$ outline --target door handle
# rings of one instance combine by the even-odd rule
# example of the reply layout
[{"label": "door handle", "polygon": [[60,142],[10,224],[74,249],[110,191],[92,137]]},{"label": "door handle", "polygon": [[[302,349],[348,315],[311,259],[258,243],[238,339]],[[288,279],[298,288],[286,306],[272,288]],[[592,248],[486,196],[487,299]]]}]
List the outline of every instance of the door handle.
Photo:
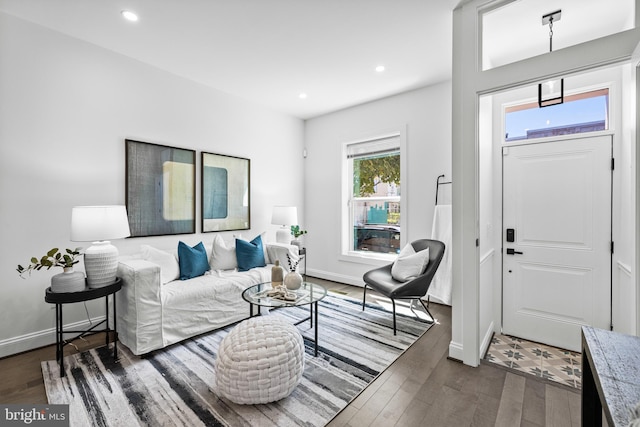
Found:
[{"label": "door handle", "polygon": [[507,251],[507,255],[523,254],[523,252],[517,251],[516,251],[512,248],[508,248]]}]

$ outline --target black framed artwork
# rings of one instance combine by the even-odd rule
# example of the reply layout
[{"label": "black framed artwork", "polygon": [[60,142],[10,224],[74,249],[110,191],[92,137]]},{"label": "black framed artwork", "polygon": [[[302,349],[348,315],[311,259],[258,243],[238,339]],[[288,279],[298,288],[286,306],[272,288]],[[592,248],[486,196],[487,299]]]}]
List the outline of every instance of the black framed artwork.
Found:
[{"label": "black framed artwork", "polygon": [[250,228],[250,160],[245,158],[202,152],[201,157],[202,170],[201,175],[201,188],[202,232],[209,232],[235,230],[244,230]]},{"label": "black framed artwork", "polygon": [[195,150],[191,150],[126,139],[126,203],[129,222],[132,237],[195,233],[195,178],[196,158]]}]

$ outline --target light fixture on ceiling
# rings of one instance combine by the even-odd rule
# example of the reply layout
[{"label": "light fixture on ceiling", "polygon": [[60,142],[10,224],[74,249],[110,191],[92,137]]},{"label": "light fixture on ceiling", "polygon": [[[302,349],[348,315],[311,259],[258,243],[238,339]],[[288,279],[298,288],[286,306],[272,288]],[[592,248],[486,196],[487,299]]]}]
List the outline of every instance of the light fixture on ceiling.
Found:
[{"label": "light fixture on ceiling", "polygon": [[304,93],[300,93],[299,96],[300,99],[305,99],[307,98],[307,94],[303,92]]},{"label": "light fixture on ceiling", "polygon": [[134,22],[137,22],[139,18],[138,19],[138,15],[134,12],[129,10],[123,10],[122,9],[121,14],[126,20]]},{"label": "light fixture on ceiling", "polygon": [[[538,104],[540,108],[559,104],[563,104],[564,88],[564,82],[562,78],[540,83],[538,86]],[[546,14],[542,16],[542,25],[549,25],[549,52],[553,52],[553,24],[561,19],[561,10],[557,10],[557,11]]]},{"label": "light fixture on ceiling", "polygon": [[376,72],[380,73],[385,71],[385,67],[382,65],[378,65],[375,69]]}]

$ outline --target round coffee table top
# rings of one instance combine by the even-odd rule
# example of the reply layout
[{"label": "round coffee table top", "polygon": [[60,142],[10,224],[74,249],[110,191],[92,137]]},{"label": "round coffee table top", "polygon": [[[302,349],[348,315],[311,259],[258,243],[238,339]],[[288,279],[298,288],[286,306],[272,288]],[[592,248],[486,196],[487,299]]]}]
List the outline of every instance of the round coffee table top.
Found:
[{"label": "round coffee table top", "polygon": [[246,289],[242,294],[243,299],[249,303],[264,307],[286,307],[308,305],[320,301],[327,295],[327,291],[323,286],[307,281],[303,281],[300,288],[296,290],[288,290],[288,293],[294,294],[295,300],[287,300],[267,295],[273,288],[271,282],[254,285]]}]

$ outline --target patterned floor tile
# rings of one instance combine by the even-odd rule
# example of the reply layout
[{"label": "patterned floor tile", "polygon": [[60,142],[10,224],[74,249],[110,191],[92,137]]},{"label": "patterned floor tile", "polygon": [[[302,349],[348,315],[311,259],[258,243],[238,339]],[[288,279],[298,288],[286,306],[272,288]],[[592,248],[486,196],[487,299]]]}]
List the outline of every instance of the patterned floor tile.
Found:
[{"label": "patterned floor tile", "polygon": [[491,341],[485,360],[521,372],[580,389],[582,373],[581,368],[581,354],[545,345],[506,335],[495,334]]}]

